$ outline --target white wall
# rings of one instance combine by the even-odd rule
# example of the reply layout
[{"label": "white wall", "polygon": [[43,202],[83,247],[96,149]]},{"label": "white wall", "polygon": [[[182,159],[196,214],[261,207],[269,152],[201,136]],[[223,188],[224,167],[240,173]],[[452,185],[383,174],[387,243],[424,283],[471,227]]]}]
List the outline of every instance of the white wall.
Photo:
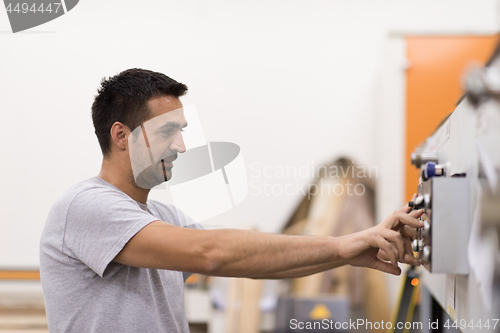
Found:
[{"label": "white wall", "polygon": [[[1,150],[0,235],[0,267],[38,267],[38,240],[48,211],[55,198],[74,183],[99,173],[100,153],[90,118],[90,106],[101,78],[131,67],[141,67],[163,72],[189,86],[191,91],[184,99],[184,105],[196,104],[208,141],[232,141],[241,146],[250,182],[285,185],[296,180],[291,178],[256,178],[251,165],[276,167],[318,165],[345,153],[360,164],[382,166],[387,155],[396,160],[401,152],[380,144],[388,139],[379,135],[379,128],[389,129],[401,124],[401,117],[380,116],[377,92],[383,61],[384,48],[390,31],[433,32],[491,32],[497,30],[497,1],[394,1],[277,0],[273,1],[110,1],[82,0],[72,11],[58,19],[24,33],[11,34],[6,13],[0,10],[0,121],[3,127],[0,133]],[[278,231],[300,198],[288,195],[272,196],[254,195],[251,188],[248,198],[235,209],[207,222],[229,226],[254,226],[267,231]],[[384,206],[403,204],[397,193]],[[298,178],[299,185],[308,184],[309,178]],[[396,130],[395,140],[402,140],[400,130]],[[396,182],[395,193],[401,192]]]}]

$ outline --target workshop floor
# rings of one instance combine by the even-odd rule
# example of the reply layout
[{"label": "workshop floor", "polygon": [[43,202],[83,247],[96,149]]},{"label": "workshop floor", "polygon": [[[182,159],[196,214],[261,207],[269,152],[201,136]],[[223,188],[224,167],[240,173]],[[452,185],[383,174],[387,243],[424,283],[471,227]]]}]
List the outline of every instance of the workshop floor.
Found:
[{"label": "workshop floor", "polygon": [[0,311],[0,333],[39,333],[48,332],[47,321],[44,309],[10,309],[2,308]]},{"label": "workshop floor", "polygon": [[42,289],[39,281],[0,281],[0,333],[48,333],[47,321],[45,312]]}]

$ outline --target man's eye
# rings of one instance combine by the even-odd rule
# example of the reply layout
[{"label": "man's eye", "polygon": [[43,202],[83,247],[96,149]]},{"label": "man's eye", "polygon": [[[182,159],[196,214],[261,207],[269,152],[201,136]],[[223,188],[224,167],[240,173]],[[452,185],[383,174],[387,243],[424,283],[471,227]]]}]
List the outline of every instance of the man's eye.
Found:
[{"label": "man's eye", "polygon": [[174,133],[170,130],[168,131],[164,131],[160,132],[161,136],[166,137],[168,137],[172,135]]},{"label": "man's eye", "polygon": [[[175,132],[179,129],[171,129],[169,130],[160,132],[163,137],[169,137],[175,134]],[[180,129],[181,132],[185,131],[184,130],[184,128]]]}]

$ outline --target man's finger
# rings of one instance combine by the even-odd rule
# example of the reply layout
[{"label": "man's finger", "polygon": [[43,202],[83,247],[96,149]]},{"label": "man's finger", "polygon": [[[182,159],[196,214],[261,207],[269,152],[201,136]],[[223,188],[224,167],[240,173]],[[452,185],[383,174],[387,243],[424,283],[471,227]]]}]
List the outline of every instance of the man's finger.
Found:
[{"label": "man's finger", "polygon": [[377,259],[370,267],[371,268],[387,273],[395,275],[399,275],[401,274],[401,270],[398,266],[394,266],[387,262],[380,260]]},{"label": "man's finger", "polygon": [[379,249],[379,251],[377,255],[377,259],[378,258],[384,261],[390,261],[390,260],[387,254],[383,249]]},{"label": "man's finger", "polygon": [[[396,216],[400,223],[416,228],[423,228],[423,222],[415,218],[421,215],[423,211],[422,210],[418,210],[418,211],[411,212],[410,214],[406,214],[402,213],[396,214]],[[416,212],[420,212],[420,214],[418,213],[414,213]]]},{"label": "man's finger", "polygon": [[410,212],[408,215],[409,215],[416,218],[420,217],[423,214],[424,210],[424,209],[418,209],[420,210],[415,210]]},{"label": "man's finger", "polygon": [[398,260],[397,254],[395,250],[392,246],[383,236],[379,235],[375,240],[377,247],[384,250],[384,251],[388,256],[393,266],[397,266]]},{"label": "man's finger", "polygon": [[419,266],[420,264],[419,260],[413,257],[413,255],[407,254],[405,254],[404,263],[408,264],[413,265]]},{"label": "man's finger", "polygon": [[381,233],[383,237],[392,243],[396,247],[397,251],[398,261],[402,262],[404,259],[405,249],[405,245],[402,237],[400,233],[396,231],[381,228]]},{"label": "man's finger", "polygon": [[416,238],[417,236],[417,231],[416,229],[409,226],[404,226],[400,231],[403,237],[412,240]]},{"label": "man's finger", "polygon": [[411,241],[407,238],[403,238],[405,245],[405,254],[409,254],[413,256],[413,251]]}]

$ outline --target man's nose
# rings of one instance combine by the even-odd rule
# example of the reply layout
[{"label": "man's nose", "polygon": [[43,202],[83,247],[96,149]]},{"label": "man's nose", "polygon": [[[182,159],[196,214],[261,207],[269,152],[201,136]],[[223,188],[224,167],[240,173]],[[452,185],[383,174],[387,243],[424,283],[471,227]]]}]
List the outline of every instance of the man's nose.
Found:
[{"label": "man's nose", "polygon": [[185,144],[181,132],[179,132],[176,136],[174,140],[172,142],[170,148],[171,151],[175,151],[179,153],[184,153],[186,150]]}]

